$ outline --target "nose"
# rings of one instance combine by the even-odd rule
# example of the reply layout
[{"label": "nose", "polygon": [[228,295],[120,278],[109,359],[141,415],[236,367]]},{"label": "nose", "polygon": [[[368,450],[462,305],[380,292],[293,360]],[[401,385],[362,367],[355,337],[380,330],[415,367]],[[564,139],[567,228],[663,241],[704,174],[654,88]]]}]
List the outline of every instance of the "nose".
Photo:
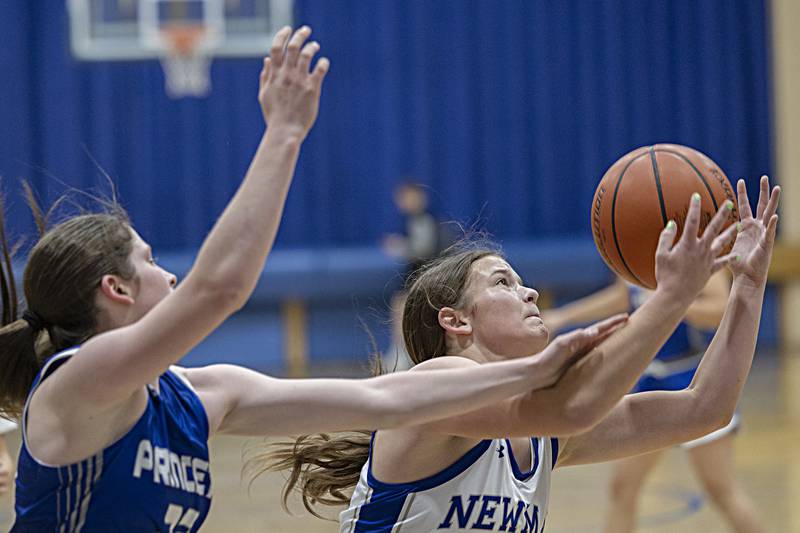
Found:
[{"label": "nose", "polygon": [[166,271],[164,271],[169,283],[170,287],[174,288],[177,284],[177,278],[173,273]]},{"label": "nose", "polygon": [[535,304],[538,300],[539,294],[535,289],[522,286],[523,294],[524,301]]}]

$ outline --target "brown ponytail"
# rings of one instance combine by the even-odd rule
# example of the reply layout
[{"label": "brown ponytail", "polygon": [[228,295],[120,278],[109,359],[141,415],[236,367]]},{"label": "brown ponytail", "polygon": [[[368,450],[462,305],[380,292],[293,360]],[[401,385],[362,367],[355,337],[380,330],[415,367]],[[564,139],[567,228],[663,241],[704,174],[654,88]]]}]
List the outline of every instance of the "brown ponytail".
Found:
[{"label": "brown ponytail", "polygon": [[[318,504],[334,506],[348,503],[361,471],[369,456],[371,431],[358,431],[334,435],[322,434],[300,436],[292,442],[280,442],[264,445],[263,451],[246,460],[245,473],[252,480],[265,472],[289,470],[289,476],[282,492],[282,502],[284,509],[288,510],[288,498],[294,489],[299,491],[305,508],[316,517],[325,518],[313,508]],[[496,245],[484,238],[478,239],[463,240],[451,247],[440,257],[423,266],[409,281],[408,293],[403,316],[403,332],[406,349],[415,364],[434,357],[445,355],[447,350],[445,334],[438,321],[438,311],[444,307],[459,307],[463,305],[462,297],[468,282],[472,264],[479,259],[492,255],[501,255]],[[381,373],[373,370],[373,376]]]}]

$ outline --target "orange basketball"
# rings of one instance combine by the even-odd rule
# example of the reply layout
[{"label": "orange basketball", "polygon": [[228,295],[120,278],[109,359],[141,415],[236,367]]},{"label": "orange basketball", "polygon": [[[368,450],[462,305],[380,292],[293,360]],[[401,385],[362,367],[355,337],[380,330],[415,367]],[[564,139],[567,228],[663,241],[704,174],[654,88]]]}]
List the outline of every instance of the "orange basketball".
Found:
[{"label": "orange basketball", "polygon": [[[672,144],[657,144],[636,149],[623,156],[606,171],[595,192],[591,212],[591,225],[596,246],[607,265],[620,276],[630,282],[649,289],[656,288],[655,269],[655,253],[660,233],[670,219],[678,223],[678,237],[682,232],[691,196],[695,191],[701,195],[701,233],[722,204],[727,200],[736,201],[735,193],[725,174],[709,157],[689,147]],[[734,209],[726,226],[738,220],[738,212]]]}]

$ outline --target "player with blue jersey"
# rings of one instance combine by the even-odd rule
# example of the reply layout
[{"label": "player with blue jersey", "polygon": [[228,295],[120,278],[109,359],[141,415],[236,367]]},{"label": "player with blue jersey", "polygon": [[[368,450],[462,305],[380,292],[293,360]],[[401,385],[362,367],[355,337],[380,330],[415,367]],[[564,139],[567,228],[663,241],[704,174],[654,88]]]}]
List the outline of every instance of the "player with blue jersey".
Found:
[{"label": "player with blue jersey", "polygon": [[[658,353],[632,392],[682,390],[691,384],[704,352],[708,346],[723,315],[729,294],[729,278],[723,271],[713,276],[689,308],[683,320]],[[737,412],[726,426],[699,438],[679,445],[689,452],[691,463],[707,494],[735,531],[759,532],[764,530],[752,502],[736,479],[733,461],[733,436],[739,425],[739,416]],[[647,477],[663,455],[659,451],[625,459],[615,463],[611,476],[610,505],[606,517],[605,532],[610,533],[629,533],[635,529],[638,499]],[[545,321],[550,329],[557,331],[643,305],[651,292],[618,279],[615,283],[595,293],[545,313]]]},{"label": "player with blue jersey", "polygon": [[0,216],[2,324],[0,331],[0,411],[23,422],[23,444],[17,474],[14,532],[198,531],[214,499],[207,440],[214,432],[241,435],[284,435],[360,427],[381,428],[416,424],[467,411],[472,403],[483,406],[523,392],[552,385],[569,365],[599,342],[616,321],[577,333],[571,345],[558,345],[532,357],[469,369],[385,376],[364,380],[279,380],[231,364],[189,369],[173,365],[247,301],[259,278],[276,233],[301,146],[317,116],[320,93],[329,62],[324,58],[311,65],[320,45],[309,40],[308,26],[293,32],[287,26],[276,35],[260,75],[259,102],[267,127],[243,182],[201,247],[192,269],[181,283],[156,263],[151,250],[115,204],[107,212],[74,216],[45,231],[46,223],[28,190],[41,236],[27,258],[23,283],[26,308],[19,320],[11,257]]},{"label": "player with blue jersey", "polygon": [[[556,467],[604,461],[638,455],[706,434],[728,424],[750,368],[777,223],[778,187],[771,192],[764,176],[756,217],[752,216],[743,180],[738,183],[740,223],[732,254],[720,256],[730,235],[720,230],[732,206],[722,207],[699,238],[700,197],[693,195],[682,237],[675,244],[676,225],[670,222],[662,233],[656,253],[657,288],[625,325],[574,366],[550,389],[533,391],[468,413],[415,426],[347,436],[304,436],[292,443],[278,445],[259,460],[265,470],[293,469],[283,495],[299,487],[306,505],[347,503],[347,491],[354,488],[348,507],[340,516],[340,532],[410,532],[486,530],[539,533],[546,527],[551,471]],[[543,350],[549,335],[538,311],[536,291],[527,287],[495,249],[467,250],[441,257],[421,270],[410,288],[403,319],[404,340],[415,365],[409,373],[426,373],[434,369],[472,367]],[[680,391],[652,391],[624,396],[680,321],[713,272],[726,263],[733,273],[733,283],[724,318],[690,386]],[[563,335],[553,343],[570,342]]]}]

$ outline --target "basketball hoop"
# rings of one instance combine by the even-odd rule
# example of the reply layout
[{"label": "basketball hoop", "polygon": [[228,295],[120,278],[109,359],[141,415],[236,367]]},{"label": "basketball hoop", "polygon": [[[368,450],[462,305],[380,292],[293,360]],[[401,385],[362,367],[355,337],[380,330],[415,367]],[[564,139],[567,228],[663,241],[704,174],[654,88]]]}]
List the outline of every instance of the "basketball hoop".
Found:
[{"label": "basketball hoop", "polygon": [[201,24],[180,24],[162,25],[158,30],[165,45],[160,60],[165,74],[167,94],[174,99],[188,96],[199,97],[207,96],[210,91],[210,69],[211,57],[203,47],[207,37],[206,27]]}]

